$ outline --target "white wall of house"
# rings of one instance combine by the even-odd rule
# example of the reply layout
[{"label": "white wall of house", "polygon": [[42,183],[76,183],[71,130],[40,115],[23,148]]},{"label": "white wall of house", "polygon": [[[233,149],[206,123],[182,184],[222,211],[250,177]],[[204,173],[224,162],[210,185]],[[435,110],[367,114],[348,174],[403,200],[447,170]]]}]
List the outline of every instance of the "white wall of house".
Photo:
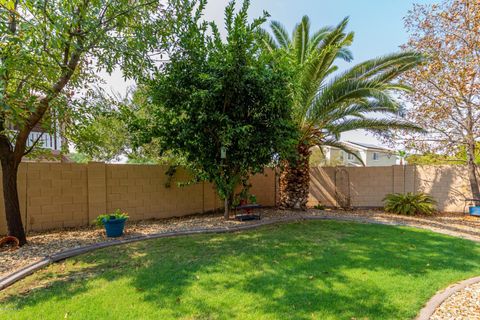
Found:
[{"label": "white wall of house", "polygon": [[[397,160],[395,155],[391,152],[387,152],[380,150],[362,149],[358,149],[354,151],[358,157],[362,159],[363,163],[367,166],[373,167],[378,166],[387,166],[396,165]],[[356,157],[341,150],[337,148],[328,147],[324,149],[326,161],[326,165],[335,166],[364,166]]]},{"label": "white wall of house", "polygon": [[394,154],[369,150],[365,152],[366,158],[366,162],[364,159],[365,165],[371,167],[380,166],[387,166],[396,165],[396,157]]},{"label": "white wall of house", "polygon": [[47,149],[54,150],[58,151],[61,150],[61,140],[59,136],[55,136],[55,135],[44,132],[32,131],[29,135],[29,137],[27,141],[27,146],[31,146],[33,144],[38,140],[38,142],[37,147]]}]

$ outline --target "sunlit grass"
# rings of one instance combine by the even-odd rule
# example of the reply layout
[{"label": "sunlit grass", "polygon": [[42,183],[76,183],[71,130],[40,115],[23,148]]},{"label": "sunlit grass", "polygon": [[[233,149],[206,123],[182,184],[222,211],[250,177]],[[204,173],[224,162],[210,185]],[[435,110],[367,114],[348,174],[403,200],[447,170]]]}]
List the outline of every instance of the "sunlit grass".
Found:
[{"label": "sunlit grass", "polygon": [[417,229],[325,221],[287,224],[267,227],[251,232],[217,235],[202,235],[155,240],[104,249],[51,266],[0,293],[0,319],[293,319],[413,319],[422,306],[435,292],[451,283],[480,273],[480,246],[472,242]]}]

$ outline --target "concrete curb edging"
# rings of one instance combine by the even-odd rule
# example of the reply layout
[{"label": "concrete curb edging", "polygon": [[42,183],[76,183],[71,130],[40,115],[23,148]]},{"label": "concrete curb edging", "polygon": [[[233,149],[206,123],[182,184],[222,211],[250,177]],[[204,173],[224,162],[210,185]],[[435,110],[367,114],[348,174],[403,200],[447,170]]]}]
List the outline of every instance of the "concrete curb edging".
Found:
[{"label": "concrete curb edging", "polygon": [[445,289],[440,291],[431,298],[421,310],[419,314],[415,320],[429,320],[430,318],[445,300],[446,300],[455,293],[464,289],[468,286],[475,284],[480,282],[480,276],[478,277],[470,278],[455,284],[451,285]]},{"label": "concrete curb edging", "polygon": [[[327,220],[351,222],[385,225],[396,226],[409,226],[407,223],[384,222],[366,219],[343,218],[339,217],[298,215],[298,217],[289,217],[264,221],[258,223],[241,226],[214,228],[207,228],[166,232],[139,236],[126,239],[113,240],[106,242],[101,242],[77,248],[67,250],[48,256],[17,271],[3,278],[0,278],[0,291],[21,280],[39,270],[53,263],[96,250],[103,248],[147,240],[199,234],[213,234],[230,233],[256,229],[264,226],[282,223],[315,220]],[[475,284],[480,282],[480,276],[462,281],[438,292],[427,302],[415,319],[418,320],[429,320],[439,306],[452,295],[470,285]],[[411,226],[415,228],[424,229],[418,226]]]}]

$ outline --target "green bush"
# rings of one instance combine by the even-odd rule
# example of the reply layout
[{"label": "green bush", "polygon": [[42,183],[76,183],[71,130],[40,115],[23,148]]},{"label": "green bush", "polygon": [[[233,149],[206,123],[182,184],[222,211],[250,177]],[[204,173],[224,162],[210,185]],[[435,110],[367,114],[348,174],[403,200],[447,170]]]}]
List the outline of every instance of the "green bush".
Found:
[{"label": "green bush", "polygon": [[129,218],[128,214],[120,211],[120,209],[118,209],[112,213],[99,215],[96,219],[95,221],[98,226],[103,226],[105,221],[107,221],[117,219],[127,219]]},{"label": "green bush", "polygon": [[384,209],[388,212],[405,215],[430,215],[435,213],[436,209],[436,201],[430,196],[424,193],[420,193],[416,194],[410,192],[405,194],[396,193],[387,195],[383,200],[385,204]]}]

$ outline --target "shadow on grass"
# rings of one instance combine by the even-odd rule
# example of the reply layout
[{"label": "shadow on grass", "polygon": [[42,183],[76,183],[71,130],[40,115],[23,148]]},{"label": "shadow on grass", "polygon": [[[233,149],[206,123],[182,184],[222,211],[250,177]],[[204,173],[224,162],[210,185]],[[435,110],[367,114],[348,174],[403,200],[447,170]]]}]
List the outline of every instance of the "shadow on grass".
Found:
[{"label": "shadow on grass", "polygon": [[[53,269],[39,274],[36,282],[48,282],[48,288],[35,290],[25,295],[12,295],[3,302],[22,313],[22,308],[73,302],[100,285],[92,280],[104,280],[101,285],[109,285],[110,290],[122,290],[128,287],[129,297],[147,305],[146,309],[151,311],[145,318],[160,316],[167,318],[188,317],[198,319],[266,318],[277,319],[352,319],[397,319],[412,318],[431,295],[448,284],[480,272],[480,246],[471,242],[420,230],[396,227],[339,222],[317,221],[265,227],[256,231],[223,235],[204,235],[155,240],[101,250],[69,260],[64,270]],[[107,298],[99,294],[98,300]]]}]

